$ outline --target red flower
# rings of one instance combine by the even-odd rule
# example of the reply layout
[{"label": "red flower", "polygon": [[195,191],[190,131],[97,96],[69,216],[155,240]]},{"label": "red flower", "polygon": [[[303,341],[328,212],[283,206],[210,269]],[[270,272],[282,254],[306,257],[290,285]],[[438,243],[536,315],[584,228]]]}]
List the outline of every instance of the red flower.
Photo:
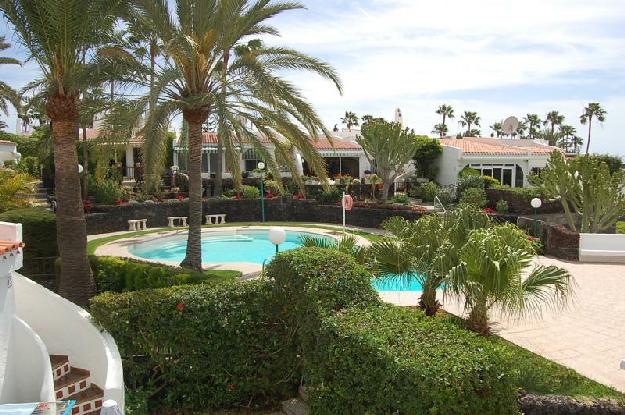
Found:
[{"label": "red flower", "polygon": [[234,384],[229,384],[228,383],[227,388],[230,392],[234,392],[232,391],[236,390],[236,385]]},{"label": "red flower", "polygon": [[184,200],[184,195],[180,194],[176,196],[177,200],[181,201]]},{"label": "red flower", "polygon": [[235,200],[241,200],[241,197],[239,193],[238,193],[232,198]]},{"label": "red flower", "polygon": [[183,312],[185,308],[185,304],[184,303],[180,303],[176,305],[176,307],[179,312]]},{"label": "red flower", "polygon": [[490,214],[494,213],[494,209],[490,208],[484,208],[483,211],[488,214]]},{"label": "red flower", "polygon": [[115,201],[116,205],[121,205],[123,204],[123,200],[121,199],[119,199]]}]

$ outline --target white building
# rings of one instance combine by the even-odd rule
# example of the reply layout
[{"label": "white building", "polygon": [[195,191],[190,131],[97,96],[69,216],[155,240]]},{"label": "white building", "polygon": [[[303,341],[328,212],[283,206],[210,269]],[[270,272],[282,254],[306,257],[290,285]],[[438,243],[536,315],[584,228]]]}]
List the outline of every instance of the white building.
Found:
[{"label": "white building", "polygon": [[0,140],[0,167],[4,166],[4,163],[8,161],[14,161],[18,162],[21,158],[21,154],[17,152],[17,148],[15,143],[8,141]]},{"label": "white building", "polygon": [[561,151],[556,147],[549,146],[543,140],[479,138],[444,138],[440,140],[443,147],[443,152],[437,163],[439,168],[436,181],[442,185],[453,185],[457,183],[458,173],[467,166],[480,171],[482,175],[490,176],[498,180],[504,185],[508,185],[512,187],[524,187],[528,185],[527,178],[529,173],[538,171],[546,166],[552,151]]}]

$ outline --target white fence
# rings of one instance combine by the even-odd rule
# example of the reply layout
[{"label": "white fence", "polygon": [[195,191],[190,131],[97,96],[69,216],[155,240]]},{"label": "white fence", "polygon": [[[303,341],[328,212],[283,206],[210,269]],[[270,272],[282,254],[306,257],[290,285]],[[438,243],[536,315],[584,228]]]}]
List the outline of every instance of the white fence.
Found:
[{"label": "white fence", "polygon": [[580,234],[579,255],[580,262],[596,262],[619,263],[625,263],[625,235],[621,234],[588,234],[584,233]]}]

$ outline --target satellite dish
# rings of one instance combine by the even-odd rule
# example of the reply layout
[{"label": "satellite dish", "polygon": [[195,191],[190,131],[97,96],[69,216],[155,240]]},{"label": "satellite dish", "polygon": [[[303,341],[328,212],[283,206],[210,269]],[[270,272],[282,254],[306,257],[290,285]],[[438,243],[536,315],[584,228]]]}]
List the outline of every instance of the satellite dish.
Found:
[{"label": "satellite dish", "polygon": [[510,136],[517,131],[517,130],[519,126],[519,120],[515,117],[513,116],[508,118],[503,122],[502,126],[502,130],[504,134]]}]

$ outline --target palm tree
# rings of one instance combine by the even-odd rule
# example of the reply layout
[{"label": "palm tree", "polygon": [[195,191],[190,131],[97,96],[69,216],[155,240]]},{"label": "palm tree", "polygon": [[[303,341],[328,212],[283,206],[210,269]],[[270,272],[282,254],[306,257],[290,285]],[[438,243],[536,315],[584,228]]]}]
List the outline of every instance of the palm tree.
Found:
[{"label": "palm tree", "polygon": [[[81,198],[80,180],[77,167],[76,134],[79,117],[79,96],[82,91],[98,85],[110,77],[93,49],[101,43],[113,26],[115,18],[112,14],[117,6],[117,2],[94,0],[0,0],[0,9],[12,25],[19,40],[29,51],[33,59],[39,66],[44,77],[33,85],[41,91],[46,103],[46,112],[51,122],[54,145],[55,188],[58,205],[56,216],[58,245],[61,263],[61,273],[58,290],[61,295],[78,304],[85,305],[95,292],[95,287],[87,257],[85,220]],[[91,51],[88,56],[93,59],[84,63],[82,59],[84,51]]]},{"label": "palm tree", "polygon": [[528,129],[527,121],[521,120],[515,132],[513,132],[513,137],[517,136],[518,134],[519,138],[524,139],[525,137],[525,133]]},{"label": "palm tree", "polygon": [[293,85],[274,75],[273,72],[288,69],[311,70],[333,81],[340,91],[340,82],[335,72],[329,65],[287,48],[265,47],[256,40],[243,44],[241,39],[259,35],[276,35],[278,30],[266,24],[267,20],[283,12],[301,8],[301,4],[264,0],[250,1],[204,0],[193,2],[176,0],[175,15],[168,6],[168,0],[133,0],[130,4],[163,43],[166,60],[158,74],[151,99],[159,104],[150,114],[143,132],[145,139],[144,164],[150,169],[159,164],[155,161],[162,157],[164,139],[169,120],[175,113],[181,113],[188,128],[189,182],[189,229],[186,256],[181,265],[197,270],[201,269],[202,185],[201,170],[202,148],[202,127],[210,115],[216,117],[219,137],[224,146],[226,159],[235,177],[239,176],[237,143],[246,142],[252,144],[274,172],[279,171],[273,158],[260,143],[258,132],[275,144],[283,137],[296,142],[308,161],[317,161],[317,166],[323,166],[323,162],[308,139],[321,131],[330,136],[317,114]]},{"label": "palm tree", "polygon": [[461,117],[460,125],[467,128],[465,134],[466,137],[470,137],[475,135],[479,135],[479,130],[473,129],[473,126],[480,127],[480,118],[476,112],[465,111]]},{"label": "palm tree", "polygon": [[447,125],[440,123],[442,124],[437,124],[435,125],[433,130],[432,133],[437,134],[438,134],[440,138],[442,138],[446,136],[448,132],[448,128]]},{"label": "palm tree", "polygon": [[550,145],[555,145],[557,136],[555,130],[557,126],[561,126],[565,120],[565,116],[554,110],[549,112],[546,116],[546,118],[543,122],[544,125],[549,125],[550,131],[549,129],[550,134],[547,136],[550,137],[549,142]]},{"label": "palm tree", "polygon": [[470,329],[483,335],[489,334],[489,312],[494,307],[498,307],[504,315],[521,316],[539,312],[543,304],[547,303],[552,306],[564,305],[568,300],[573,282],[569,273],[564,269],[553,266],[537,266],[524,278],[526,270],[530,267],[535,254],[534,248],[524,232],[513,225],[508,224],[472,231],[467,242],[459,251],[459,264],[451,269],[445,283],[445,293],[464,299],[465,308],[469,313],[467,324]]},{"label": "palm tree", "polygon": [[605,121],[607,113],[607,111],[601,107],[600,103],[594,102],[593,103],[589,103],[587,107],[585,107],[584,112],[580,117],[580,121],[582,125],[588,124],[588,134],[586,146],[586,155],[589,155],[589,150],[591,139],[592,122],[594,117],[601,123]]},{"label": "palm tree", "polygon": [[359,124],[359,119],[357,115],[353,112],[349,111],[346,111],[344,116],[341,120],[341,123],[347,126],[348,130],[351,131],[352,126],[358,126]]},{"label": "palm tree", "polygon": [[494,132],[497,138],[499,138],[503,136],[504,135],[502,122],[495,122],[494,124],[489,127],[494,131]]},{"label": "palm tree", "polygon": [[576,136],[576,130],[573,126],[567,125],[563,125],[560,127],[561,139],[561,143],[560,147],[564,149],[567,152],[569,152],[571,144],[575,143],[572,137]]},{"label": "palm tree", "polygon": [[[8,103],[11,103],[15,108],[19,110],[20,106],[20,98],[18,92],[13,89],[7,84],[4,82],[0,81],[0,110],[6,114],[8,114]],[[16,59],[8,57],[0,57],[0,65],[5,64],[14,64],[21,65],[20,61]],[[0,36],[0,51],[4,51],[10,47],[10,44],[6,42],[4,36]]]},{"label": "palm tree", "polygon": [[[436,110],[436,114],[443,116],[442,117],[442,123],[437,125],[435,128],[440,133],[440,137],[443,138],[445,133],[446,135],[448,131],[446,121],[448,118],[452,120],[455,116],[453,107],[451,105],[443,104]],[[442,126],[440,129],[436,127]]]},{"label": "palm tree", "polygon": [[528,137],[529,139],[533,139],[535,138],[538,131],[537,127],[542,123],[540,122],[542,122],[537,114],[527,114],[525,118],[524,117],[524,122],[526,123],[528,130]]}]

